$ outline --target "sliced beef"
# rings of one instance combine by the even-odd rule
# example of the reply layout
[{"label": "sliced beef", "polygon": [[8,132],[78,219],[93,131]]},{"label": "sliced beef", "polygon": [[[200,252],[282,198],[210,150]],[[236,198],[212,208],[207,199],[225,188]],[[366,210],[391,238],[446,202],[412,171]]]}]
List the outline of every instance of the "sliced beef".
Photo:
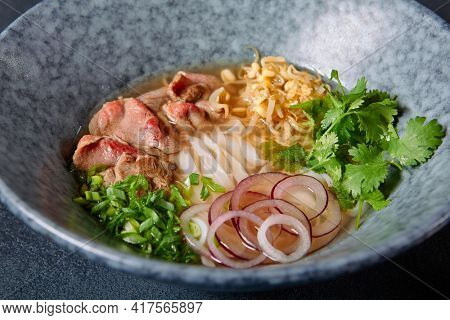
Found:
[{"label": "sliced beef", "polygon": [[176,169],[176,165],[162,157],[138,154],[138,150],[135,148],[126,144],[107,137],[103,137],[88,135],[84,135],[79,143],[73,157],[73,162],[77,169],[86,171],[95,166],[101,165],[109,168],[100,173],[103,177],[104,185],[110,185],[116,182],[124,180],[127,176],[132,175],[140,174],[144,175],[155,188],[168,187],[173,180],[173,174]]},{"label": "sliced beef", "polygon": [[167,92],[168,95],[171,100],[174,101],[180,100],[188,102],[195,102],[199,100],[207,100],[212,92],[217,89],[221,86],[221,81],[215,77],[216,76],[193,73],[178,72],[174,77],[168,87]]},{"label": "sliced beef", "polygon": [[214,120],[219,119],[221,115],[213,109],[208,101],[208,99],[213,91],[221,87],[222,83],[215,76],[193,73],[178,72],[174,77],[167,89],[167,93],[170,99],[163,107],[164,112],[171,122],[183,127],[200,129],[206,122],[207,118]]},{"label": "sliced beef", "polygon": [[111,167],[99,173],[103,178],[103,183],[106,187],[107,186],[114,184],[116,181],[114,169],[116,167]]},{"label": "sliced beef", "polygon": [[157,117],[144,103],[137,99],[133,98],[126,98],[105,103],[101,109],[93,117],[89,125],[90,133],[94,135],[114,137],[125,141],[136,148],[151,154],[157,154],[156,149],[168,154],[176,152],[178,148],[176,141],[164,131]]},{"label": "sliced beef", "polygon": [[218,120],[223,117],[223,113],[217,111],[212,107],[210,102],[206,100],[201,100],[195,104],[197,108],[205,112],[211,120]]},{"label": "sliced beef", "polygon": [[108,167],[114,166],[122,154],[126,153],[132,155],[137,155],[137,150],[133,147],[110,138],[90,135],[85,135],[80,140],[77,146],[77,148],[73,156],[73,162],[77,169],[86,171],[96,165],[102,165]]},{"label": "sliced beef", "polygon": [[137,97],[142,102],[155,113],[161,110],[161,108],[169,99],[167,92],[167,87],[163,87],[158,89],[147,92]]},{"label": "sliced beef", "polygon": [[173,176],[176,166],[174,163],[149,155],[139,155],[136,157],[132,155],[123,154],[118,161],[114,169],[115,182],[124,180],[127,176],[141,174],[145,176],[152,184],[153,188],[167,188],[173,180]]},{"label": "sliced beef", "polygon": [[181,101],[171,101],[166,104],[163,108],[166,114],[170,121],[177,124],[178,126],[186,128],[199,128],[203,125],[205,117],[204,111],[200,109],[193,103]]}]

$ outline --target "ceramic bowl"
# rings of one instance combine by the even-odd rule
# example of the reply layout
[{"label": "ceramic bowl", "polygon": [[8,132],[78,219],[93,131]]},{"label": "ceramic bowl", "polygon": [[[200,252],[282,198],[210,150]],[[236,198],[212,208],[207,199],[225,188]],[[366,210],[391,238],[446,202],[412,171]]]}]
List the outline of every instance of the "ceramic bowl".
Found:
[{"label": "ceramic bowl", "polygon": [[66,161],[78,129],[87,122],[91,112],[98,103],[124,89],[136,79],[187,66],[225,62],[238,63],[250,57],[244,46],[255,45],[263,54],[281,55],[297,65],[312,68],[326,75],[333,69],[338,69],[345,84],[351,86],[360,75],[368,77],[370,86],[386,90],[397,96],[404,112],[398,125],[402,128],[406,119],[416,115],[437,118],[447,129],[450,121],[450,81],[449,76],[450,34],[448,26],[430,11],[411,1],[215,1],[143,1],[129,0],[65,1],[42,2],[14,22],[0,37],[0,197],[11,211],[34,229],[47,235],[62,245],[115,268],[165,281],[220,290],[249,290],[292,285],[331,277],[358,269],[396,254],[426,238],[449,221],[450,139],[446,137],[439,149],[427,163],[411,170],[403,170],[401,180],[391,194],[392,204],[382,211],[369,214],[359,230],[341,234],[332,244],[296,263],[271,266],[249,270],[236,270],[177,264],[141,257],[121,242],[109,236],[97,222],[72,201],[76,186],[73,176],[67,170]]}]

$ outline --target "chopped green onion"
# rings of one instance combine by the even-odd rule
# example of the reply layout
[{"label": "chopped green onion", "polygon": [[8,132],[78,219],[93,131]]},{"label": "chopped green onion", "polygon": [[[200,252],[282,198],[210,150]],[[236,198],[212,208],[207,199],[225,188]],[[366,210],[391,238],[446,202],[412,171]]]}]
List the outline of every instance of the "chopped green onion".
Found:
[{"label": "chopped green onion", "polygon": [[143,222],[141,223],[139,228],[139,232],[142,233],[147,230],[151,228],[154,224],[154,222],[152,218],[148,218]]},{"label": "chopped green onion", "polygon": [[156,205],[160,207],[169,211],[175,211],[175,205],[169,202],[164,200],[165,199],[158,198],[157,200],[156,198],[155,205]]},{"label": "chopped green onion", "polygon": [[103,179],[101,176],[97,175],[96,175],[91,177],[91,185],[100,185],[103,183]]},{"label": "chopped green onion", "polygon": [[190,221],[189,224],[189,230],[193,237],[197,239],[199,239],[201,236],[202,235],[202,231],[200,227],[197,223]]},{"label": "chopped green onion", "polygon": [[147,241],[147,239],[141,236],[134,232],[122,232],[121,234],[120,232],[120,237],[125,241],[132,244],[141,244]]},{"label": "chopped green onion", "polygon": [[93,191],[95,192],[91,192],[91,194],[92,200],[97,201],[101,201],[101,197],[99,192]]},{"label": "chopped green onion", "polygon": [[98,175],[94,171],[90,176],[90,183],[82,186],[81,196],[73,200],[81,204],[103,223],[109,231],[126,242],[136,246],[143,253],[170,261],[189,263],[198,261],[198,256],[184,240],[181,234],[180,220],[178,214],[191,203],[183,195],[181,187],[170,186],[170,192],[160,189],[153,191],[148,189],[149,185],[144,176],[129,176],[124,180],[106,188],[102,185]]},{"label": "chopped green onion", "polygon": [[73,201],[79,204],[84,205],[88,204],[88,202],[85,198],[81,197],[76,197],[78,198],[74,198]]},{"label": "chopped green onion", "polygon": [[95,205],[91,210],[92,213],[95,213],[100,211],[104,209],[109,206],[110,200],[105,200]]},{"label": "chopped green onion", "polygon": [[92,192],[90,191],[85,191],[85,196],[86,200],[91,201],[93,200]]},{"label": "chopped green onion", "polygon": [[209,191],[206,185],[203,185],[200,193],[200,197],[202,200],[206,200],[209,196]]},{"label": "chopped green onion", "polygon": [[200,175],[197,173],[192,173],[188,176],[189,184],[190,185],[198,185],[199,183],[199,179]]}]

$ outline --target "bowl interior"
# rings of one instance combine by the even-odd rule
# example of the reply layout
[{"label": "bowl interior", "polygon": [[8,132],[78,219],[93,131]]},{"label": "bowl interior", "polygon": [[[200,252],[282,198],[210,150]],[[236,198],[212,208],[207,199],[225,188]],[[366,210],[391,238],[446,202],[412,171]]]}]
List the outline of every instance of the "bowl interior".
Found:
[{"label": "bowl interior", "polygon": [[209,270],[203,267],[177,265],[139,257],[130,248],[106,234],[93,218],[71,201],[76,185],[66,166],[77,131],[88,120],[93,108],[106,98],[125,89],[134,79],[157,74],[183,66],[195,66],[208,63],[239,62],[250,57],[245,45],[254,45],[265,55],[283,55],[291,62],[329,75],[330,69],[339,69],[345,85],[351,86],[361,74],[368,78],[370,86],[387,90],[396,95],[404,111],[399,123],[402,128],[405,119],[418,115],[439,119],[441,124],[448,128],[450,92],[448,55],[450,47],[448,27],[426,9],[408,2],[399,1],[394,4],[390,1],[292,2],[247,1],[236,3],[218,1],[191,1],[179,2],[115,0],[88,2],[48,1],[39,5],[18,20],[0,38],[0,125],[2,132],[0,139],[0,188],[2,199],[12,210],[33,227],[48,234],[60,242],[116,267],[161,279],[212,287],[226,284],[231,288],[284,285],[321,278],[354,269],[379,259],[379,255],[391,255],[423,238],[448,220],[450,170],[448,166],[450,143],[447,137],[432,159],[420,167],[402,172],[402,179],[391,194],[392,203],[384,211],[369,214],[360,229],[341,234],[332,244],[294,264],[272,266],[251,271]]}]

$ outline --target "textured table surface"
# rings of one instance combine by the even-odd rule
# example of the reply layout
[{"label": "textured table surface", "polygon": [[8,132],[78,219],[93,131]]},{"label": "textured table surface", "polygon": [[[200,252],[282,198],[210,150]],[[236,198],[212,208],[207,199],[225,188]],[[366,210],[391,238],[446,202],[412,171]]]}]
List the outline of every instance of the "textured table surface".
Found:
[{"label": "textured table surface", "polygon": [[[298,287],[265,292],[247,293],[222,293],[205,291],[162,283],[113,270],[60,247],[29,228],[10,213],[4,206],[0,203],[0,219],[1,223],[0,242],[0,299],[323,299],[365,299],[383,298],[388,299],[443,298],[439,293],[450,296],[450,274],[447,269],[450,265],[449,238],[450,225],[426,241],[393,259],[355,273],[324,282]],[[33,6],[39,0],[0,0],[0,31],[8,26],[18,15]],[[443,6],[447,1],[436,0],[428,1],[421,1],[433,10],[441,8],[435,12],[450,21],[450,4]]]}]

